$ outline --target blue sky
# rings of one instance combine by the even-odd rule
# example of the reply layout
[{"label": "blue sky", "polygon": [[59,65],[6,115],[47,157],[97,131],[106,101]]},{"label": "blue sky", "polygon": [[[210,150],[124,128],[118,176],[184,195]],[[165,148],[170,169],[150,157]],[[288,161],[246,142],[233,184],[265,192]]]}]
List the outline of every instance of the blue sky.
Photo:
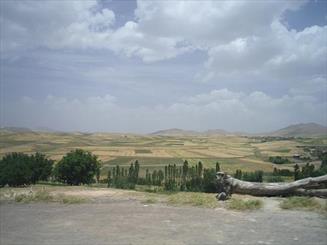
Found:
[{"label": "blue sky", "polygon": [[1,1],[1,44],[0,48],[1,70],[1,103],[0,126],[46,127],[58,130],[79,131],[102,131],[146,133],[160,129],[176,127],[187,129],[202,130],[218,128],[234,131],[260,132],[273,130],[291,124],[306,122],[315,122],[327,125],[327,1],[144,1]]}]

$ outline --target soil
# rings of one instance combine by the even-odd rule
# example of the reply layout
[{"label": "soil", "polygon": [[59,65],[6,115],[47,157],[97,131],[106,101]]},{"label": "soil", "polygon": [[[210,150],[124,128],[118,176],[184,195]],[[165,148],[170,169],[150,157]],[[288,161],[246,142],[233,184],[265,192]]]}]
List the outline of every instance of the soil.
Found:
[{"label": "soil", "polygon": [[133,244],[180,245],[188,244],[192,245],[221,244],[267,244],[286,245],[290,244],[317,245],[325,245],[327,241],[327,220],[325,216],[312,212],[279,210],[276,206],[276,201],[265,200],[265,208],[256,211],[238,212],[228,210],[221,208],[213,209],[190,207],[173,207],[162,204],[143,204],[139,200],[124,198],[107,198],[97,202],[81,204],[67,205],[56,203],[42,203],[22,204],[11,202],[1,202],[0,209],[1,220],[0,241],[1,245],[15,244],[20,245],[64,245],[68,244],[85,245],[102,245],[109,244],[118,245]]}]

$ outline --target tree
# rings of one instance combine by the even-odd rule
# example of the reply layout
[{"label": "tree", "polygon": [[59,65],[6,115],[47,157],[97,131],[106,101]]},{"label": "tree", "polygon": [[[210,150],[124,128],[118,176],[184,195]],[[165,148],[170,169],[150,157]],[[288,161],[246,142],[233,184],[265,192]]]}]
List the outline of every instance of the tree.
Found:
[{"label": "tree", "polygon": [[327,169],[327,152],[325,153],[321,156],[321,162],[320,169]]},{"label": "tree", "polygon": [[0,170],[1,168],[0,177],[0,186],[3,186],[7,184],[10,186],[19,186],[24,185],[33,184],[40,180],[47,180],[51,174],[52,170],[53,161],[47,158],[43,155],[39,153],[30,156],[26,154],[22,153],[18,153],[14,152],[6,155],[0,162]]},{"label": "tree", "polygon": [[[234,178],[242,180],[240,179],[242,179],[242,175],[243,175],[241,170],[237,169],[234,175]],[[219,172],[218,170],[217,172]]]},{"label": "tree", "polygon": [[138,180],[139,174],[139,170],[140,166],[138,160],[136,160],[134,166],[135,164],[134,173],[134,182],[136,185]]},{"label": "tree", "polygon": [[220,165],[218,161],[216,163],[216,172],[219,172],[220,170]]},{"label": "tree", "polygon": [[36,183],[36,182],[41,180],[44,181],[48,180],[52,172],[52,169],[54,161],[46,158],[46,156],[42,154],[38,153],[35,154],[30,156],[30,161],[32,172],[32,174],[31,179],[32,183]]},{"label": "tree", "polygon": [[22,153],[18,153],[14,152],[14,153],[7,154],[0,162],[0,185],[3,186],[7,184],[10,186],[20,186],[26,184],[30,184],[32,183],[31,178],[32,180],[32,171],[30,167],[30,159],[28,155]]},{"label": "tree", "polygon": [[300,173],[301,175],[300,170],[300,169],[298,164],[295,164],[294,167],[294,180],[296,180],[300,179]]},{"label": "tree", "polygon": [[217,191],[216,184],[216,173],[214,169],[213,168],[211,169],[204,169],[203,180],[203,188],[204,192],[213,193]]},{"label": "tree", "polygon": [[269,159],[269,161],[275,164],[285,164],[289,163],[289,159],[279,156],[270,156]]},{"label": "tree", "polygon": [[[88,152],[81,149],[77,149],[68,153],[63,157],[55,167],[54,171],[56,179],[65,183],[72,185],[89,184],[94,181],[94,177],[99,170],[100,164],[96,156]],[[121,171],[117,167],[117,175],[119,176]]]}]

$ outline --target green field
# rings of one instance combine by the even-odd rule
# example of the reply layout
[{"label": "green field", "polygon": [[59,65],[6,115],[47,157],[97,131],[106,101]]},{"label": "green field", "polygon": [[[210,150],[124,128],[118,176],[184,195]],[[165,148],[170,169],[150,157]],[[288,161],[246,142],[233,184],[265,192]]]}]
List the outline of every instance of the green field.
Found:
[{"label": "green field", "polygon": [[264,171],[272,171],[274,167],[292,168],[292,164],[281,166],[274,165],[268,161],[269,156],[282,156],[292,159],[293,155],[299,154],[304,156],[310,154],[303,149],[318,145],[327,149],[327,139],[323,138],[319,139],[306,139],[302,138],[298,139],[278,140],[265,141],[258,137],[218,136],[164,136],[121,134],[99,133],[90,134],[88,133],[50,133],[32,132],[16,133],[0,131],[0,157],[10,152],[23,152],[29,154],[40,152],[55,160],[60,160],[62,156],[73,149],[80,148],[90,151],[98,156],[102,163],[102,175],[105,176],[108,169],[116,165],[128,166],[137,159],[143,168],[151,170],[162,168],[168,164],[182,165],[183,161],[186,160],[192,165],[200,161],[203,163],[205,168],[214,167],[218,160],[223,170],[231,173],[238,169],[245,171],[263,170]]}]

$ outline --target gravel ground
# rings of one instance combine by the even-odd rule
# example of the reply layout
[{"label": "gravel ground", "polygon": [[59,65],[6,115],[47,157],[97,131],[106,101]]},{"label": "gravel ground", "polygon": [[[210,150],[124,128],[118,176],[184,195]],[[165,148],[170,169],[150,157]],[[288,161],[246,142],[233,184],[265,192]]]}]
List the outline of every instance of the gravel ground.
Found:
[{"label": "gravel ground", "polygon": [[212,244],[268,244],[285,245],[289,244],[318,245],[327,245],[327,221],[326,217],[313,212],[285,211],[271,208],[249,212],[236,212],[220,208],[212,209],[189,207],[173,207],[160,204],[146,205],[134,200],[114,200],[103,203],[92,203],[71,205],[39,203],[25,204],[2,202],[0,207],[1,223],[0,244],[43,245],[50,244],[59,245],[74,244],[78,245],[131,244],[154,244],[158,245],[191,244],[201,245]]}]

